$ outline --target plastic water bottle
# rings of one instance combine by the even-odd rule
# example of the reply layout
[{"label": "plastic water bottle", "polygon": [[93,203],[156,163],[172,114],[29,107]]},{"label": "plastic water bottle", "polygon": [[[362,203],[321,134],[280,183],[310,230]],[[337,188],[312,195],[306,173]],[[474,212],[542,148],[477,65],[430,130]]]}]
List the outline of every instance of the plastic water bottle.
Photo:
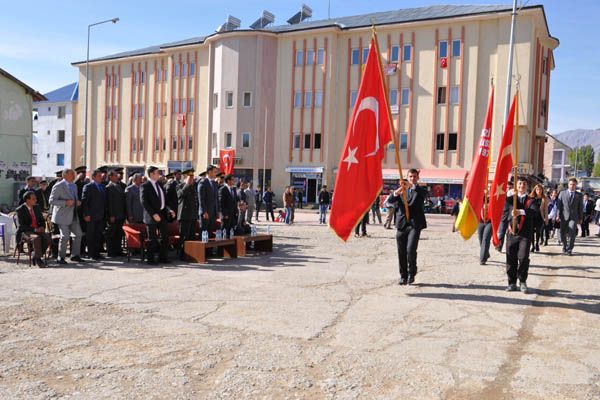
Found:
[{"label": "plastic water bottle", "polygon": [[222,238],[225,239],[227,238],[227,231],[224,227],[222,231]]},{"label": "plastic water bottle", "polygon": [[251,236],[255,236],[257,235],[257,231],[255,226],[253,224],[251,227]]},{"label": "plastic water bottle", "polygon": [[208,232],[205,230],[203,230],[202,233],[202,242],[207,243],[208,241]]},{"label": "plastic water bottle", "polygon": [[232,227],[230,230],[230,238],[233,238],[235,235],[235,231]]},{"label": "plastic water bottle", "polygon": [[222,234],[221,230],[217,230],[216,233],[216,240],[221,240],[222,238]]}]

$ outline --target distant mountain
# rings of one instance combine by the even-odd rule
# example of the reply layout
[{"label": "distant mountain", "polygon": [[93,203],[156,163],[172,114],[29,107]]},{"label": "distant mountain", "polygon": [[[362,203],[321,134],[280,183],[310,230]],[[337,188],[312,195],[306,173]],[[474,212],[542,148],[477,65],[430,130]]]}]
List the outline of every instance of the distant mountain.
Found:
[{"label": "distant mountain", "polygon": [[596,160],[598,160],[600,153],[600,129],[593,130],[591,129],[576,129],[567,131],[554,135],[557,139],[564,143],[573,148],[583,146],[590,145],[594,148]]}]

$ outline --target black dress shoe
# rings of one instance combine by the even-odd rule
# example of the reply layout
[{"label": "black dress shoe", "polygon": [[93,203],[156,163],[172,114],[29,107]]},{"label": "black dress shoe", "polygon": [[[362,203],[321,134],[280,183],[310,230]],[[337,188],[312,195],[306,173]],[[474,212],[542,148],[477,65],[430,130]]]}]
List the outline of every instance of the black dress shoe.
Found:
[{"label": "black dress shoe", "polygon": [[517,285],[515,284],[509,284],[505,290],[508,292],[515,291],[519,290],[517,289]]},{"label": "black dress shoe", "polygon": [[415,276],[413,275],[409,275],[408,278],[408,283],[410,286],[413,282],[414,284],[415,279]]},{"label": "black dress shoe", "polygon": [[73,256],[69,259],[73,262],[77,262],[79,263],[83,262],[83,261],[80,256]]},{"label": "black dress shoe", "polygon": [[162,264],[170,264],[170,260],[166,258],[160,258],[159,261]]},{"label": "black dress shoe", "polygon": [[407,285],[407,278],[403,277],[401,277],[399,281],[399,285]]},{"label": "black dress shoe", "polygon": [[46,262],[42,259],[40,258],[39,257],[36,261],[37,266],[40,268],[46,268],[47,266]]},{"label": "black dress shoe", "polygon": [[64,265],[68,264],[66,260],[64,258],[60,257],[58,257],[56,261],[58,264],[63,265]]}]

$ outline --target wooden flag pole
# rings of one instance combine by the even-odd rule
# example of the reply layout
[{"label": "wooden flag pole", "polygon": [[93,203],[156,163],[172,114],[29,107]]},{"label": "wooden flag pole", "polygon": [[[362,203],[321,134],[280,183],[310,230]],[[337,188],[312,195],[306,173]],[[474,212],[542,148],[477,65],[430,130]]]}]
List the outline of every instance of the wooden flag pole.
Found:
[{"label": "wooden flag pole", "polygon": [[[385,77],[383,75],[383,71],[377,37],[376,29],[374,24],[372,24],[372,33],[379,66],[379,70],[381,75],[385,98],[386,98],[388,123],[390,127],[393,144],[394,146],[396,162],[399,174],[400,182],[400,186],[404,182],[399,151],[396,139],[396,134],[394,125],[391,116],[391,111],[389,105],[389,92],[387,86]],[[406,191],[404,189],[402,193],[406,219],[410,220],[410,211],[408,207],[408,203]]]},{"label": "wooden flag pole", "polygon": [[[519,82],[518,79],[516,84],[515,103],[515,134],[514,138],[515,144],[515,155],[513,163],[514,172],[513,173],[513,211],[517,209],[517,194],[518,168],[519,146],[518,126],[519,124],[518,119],[519,111],[519,107],[518,103],[519,99]],[[512,217],[512,230],[513,234],[516,234],[516,218]]]},{"label": "wooden flag pole", "polygon": [[[484,202],[483,223],[487,222],[489,197],[489,172],[493,147],[493,128],[490,133],[490,144],[488,152],[488,160],[486,166],[486,178],[485,182],[486,182],[484,190]],[[494,86],[494,79],[492,76],[491,81],[491,87],[493,92]]]}]

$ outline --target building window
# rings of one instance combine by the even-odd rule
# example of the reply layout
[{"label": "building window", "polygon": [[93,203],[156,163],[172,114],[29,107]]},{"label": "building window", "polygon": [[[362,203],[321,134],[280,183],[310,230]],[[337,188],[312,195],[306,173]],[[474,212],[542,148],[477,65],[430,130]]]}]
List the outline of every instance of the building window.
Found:
[{"label": "building window", "polygon": [[316,108],[320,108],[322,107],[323,97],[323,92],[321,91],[316,91],[315,94],[315,106]]},{"label": "building window", "polygon": [[295,149],[299,149],[300,147],[300,135],[299,133],[295,133],[293,137],[293,148]]},{"label": "building window", "polygon": [[314,136],[314,149],[321,149],[321,134],[319,133],[315,133]]},{"label": "building window", "polygon": [[155,138],[154,151],[160,151],[160,140],[159,138]]},{"label": "building window", "polygon": [[395,45],[391,47],[391,51],[390,62],[393,63],[397,63],[399,60],[399,46]]},{"label": "building window", "polygon": [[58,106],[58,119],[64,119],[66,114],[66,106]]},{"label": "building window", "polygon": [[155,108],[155,113],[156,117],[159,117],[160,115],[161,109],[161,105],[160,103],[156,103]]},{"label": "building window", "polygon": [[177,139],[178,138],[174,137],[172,139],[172,149],[175,151],[177,148]]},{"label": "building window", "polygon": [[226,108],[233,108],[233,92],[231,91],[227,91],[226,94]]},{"label": "building window", "polygon": [[145,109],[144,104],[141,104],[139,105],[140,109],[140,118],[144,118],[145,116]]},{"label": "building window", "polygon": [[111,75],[107,75],[106,84],[107,87],[110,87],[111,85]]},{"label": "building window", "polygon": [[190,135],[188,138],[188,148],[189,150],[193,149],[193,137]]},{"label": "building window", "polygon": [[51,132],[49,129],[47,132],[47,135],[50,135],[51,133]]},{"label": "building window", "polygon": [[65,130],[58,130],[57,133],[57,142],[62,143],[66,142],[65,141]]},{"label": "building window", "polygon": [[187,65],[185,62],[182,66],[182,76],[186,76],[187,74]]},{"label": "building window", "polygon": [[251,92],[244,92],[243,95],[243,106],[246,107],[251,107],[252,105],[252,96]]},{"label": "building window", "polygon": [[134,78],[134,84],[137,85],[138,83],[138,75],[137,71],[135,71],[133,76]]},{"label": "building window", "polygon": [[250,134],[249,132],[246,132],[242,133],[242,147],[245,148],[249,148],[250,146]]},{"label": "building window", "polygon": [[113,119],[117,119],[118,115],[118,110],[117,106],[113,106],[112,112],[113,111],[112,115]]},{"label": "building window", "polygon": [[182,99],[181,102],[181,113],[187,113],[187,101],[186,99]]},{"label": "building window", "polygon": [[51,107],[48,107],[48,112],[51,112]]},{"label": "building window", "polygon": [[392,106],[396,106],[398,103],[398,90],[396,89],[390,89],[389,98],[389,104]]},{"label": "building window", "polygon": [[300,108],[302,105],[302,92],[300,91],[295,91],[294,100],[294,108]]},{"label": "building window", "polygon": [[117,149],[117,140],[115,139],[113,139],[113,151],[116,151]]},{"label": "building window", "polygon": [[563,158],[564,150],[560,149],[556,150],[553,150],[552,164],[555,165],[562,165],[563,163]]},{"label": "building window", "polygon": [[108,120],[111,118],[111,110],[110,106],[107,106],[106,109],[105,115],[105,119]]},{"label": "building window", "polygon": [[175,77],[179,76],[179,65],[177,62],[175,65],[174,73]]},{"label": "building window", "polygon": [[408,88],[403,88],[401,91],[401,105],[408,105],[409,103],[409,96],[410,92]]},{"label": "building window", "polygon": [[369,48],[367,47],[362,49],[362,64],[366,64],[367,58],[368,58]]},{"label": "building window", "polygon": [[173,113],[178,113],[179,111],[178,106],[179,108],[179,103],[178,99],[174,99],[173,102]]},{"label": "building window", "polygon": [[193,99],[189,99],[188,102],[189,105],[188,109],[189,113],[194,113],[194,101]]},{"label": "building window", "polygon": [[295,61],[297,66],[302,66],[303,64],[303,50],[297,50],[296,53],[296,61]]},{"label": "building window", "polygon": [[448,53],[448,45],[447,41],[440,41],[439,44],[439,57],[442,58],[447,57]]},{"label": "building window", "polygon": [[168,81],[168,70],[165,66],[165,68],[163,72],[163,81]]},{"label": "building window", "polygon": [[143,138],[140,138],[139,141],[139,151],[142,152],[143,150],[143,144],[144,146]]},{"label": "building window", "polygon": [[60,153],[55,156],[57,156],[56,161],[56,165],[59,166],[64,166],[64,154]]},{"label": "building window", "polygon": [[214,93],[213,96],[213,107],[214,109],[218,108],[218,106],[219,100],[218,102],[219,97],[218,93]]},{"label": "building window", "polygon": [[407,62],[410,61],[411,61],[412,49],[412,45],[408,44],[410,45],[404,45],[403,48],[403,61]]},{"label": "building window", "polygon": [[163,103],[162,104],[162,115],[165,116],[167,115],[167,103],[165,102]]},{"label": "building window", "polygon": [[166,151],[167,147],[167,139],[165,138],[163,138],[162,149],[164,151]]},{"label": "building window", "polygon": [[305,134],[304,137],[304,149],[310,149],[311,145],[311,138],[310,134]]},{"label": "building window", "polygon": [[145,73],[143,70],[141,73],[141,84],[145,84]]},{"label": "building window", "polygon": [[218,147],[217,138],[217,134],[218,133],[214,132],[212,134],[212,146],[213,152],[217,152],[216,151]]},{"label": "building window", "polygon": [[354,106],[356,102],[358,94],[358,91],[353,90],[352,92],[351,90],[350,101],[350,107],[351,109],[355,107]]},{"label": "building window", "polygon": [[161,72],[162,72],[159,68],[157,71],[157,82],[160,82],[161,80]]},{"label": "building window", "polygon": [[32,165],[37,165],[37,154],[33,153],[32,156]]},{"label": "building window", "polygon": [[195,75],[195,63],[192,62],[190,65],[189,74],[191,76]]},{"label": "building window", "polygon": [[305,108],[309,108],[312,107],[312,92],[310,91],[306,91],[304,94],[304,106]]},{"label": "building window", "polygon": [[388,150],[390,151],[394,151],[395,148],[394,143],[390,143],[388,146]]},{"label": "building window", "polygon": [[444,144],[445,134],[443,133],[438,133],[436,136],[436,150],[441,151],[439,150],[444,150]]},{"label": "building window", "polygon": [[137,104],[134,104],[133,107],[133,114],[132,118],[137,118],[138,113],[138,109]]},{"label": "building window", "polygon": [[231,148],[232,146],[232,133],[230,132],[225,132],[225,148]]},{"label": "building window", "polygon": [[453,151],[457,150],[457,133],[449,133],[448,138],[448,150]]},{"label": "building window", "polygon": [[310,49],[306,51],[306,65],[312,65],[314,62],[314,50]]},{"label": "building window", "polygon": [[459,102],[459,87],[457,86],[451,86],[450,91],[450,104],[458,104]]},{"label": "building window", "polygon": [[399,136],[399,148],[400,150],[404,150],[408,148],[408,135],[406,132],[402,132]]},{"label": "building window", "polygon": [[354,65],[358,65],[359,63],[359,58],[360,52],[359,54],[359,49],[352,49],[351,52],[351,64]]},{"label": "building window", "polygon": [[114,75],[116,76],[113,76],[113,85],[116,89],[118,87],[119,83],[118,75]]},{"label": "building window", "polygon": [[543,57],[542,61],[542,65],[541,70],[542,74],[546,74],[547,72],[547,57]]},{"label": "building window", "polygon": [[460,54],[461,48],[461,41],[459,40],[453,40],[452,43],[452,56],[455,57],[459,57],[462,55]]},{"label": "building window", "polygon": [[541,100],[540,109],[540,115],[545,118],[547,109],[547,104],[546,100]]},{"label": "building window", "polygon": [[446,103],[446,87],[444,86],[440,86],[442,87],[438,87],[438,91],[437,104],[442,104]]},{"label": "building window", "polygon": [[323,65],[324,63],[324,55],[325,57],[324,49],[321,48],[317,50],[317,65]]}]

